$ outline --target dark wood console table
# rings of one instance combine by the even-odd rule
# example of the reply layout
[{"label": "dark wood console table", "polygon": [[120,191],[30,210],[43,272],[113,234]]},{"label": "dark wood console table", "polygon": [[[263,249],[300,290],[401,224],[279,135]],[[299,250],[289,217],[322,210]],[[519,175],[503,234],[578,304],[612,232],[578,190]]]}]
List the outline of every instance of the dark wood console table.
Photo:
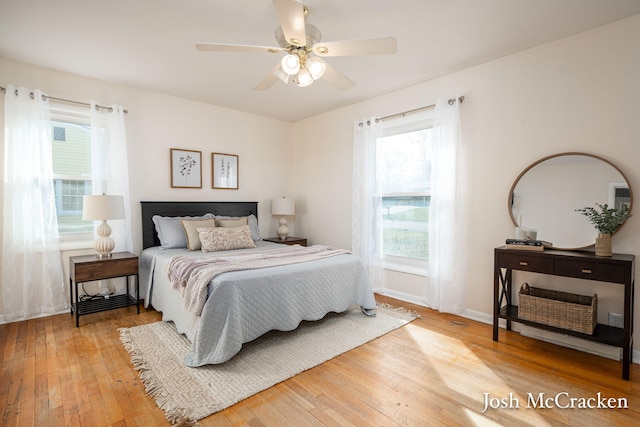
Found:
[{"label": "dark wood console table", "polygon": [[[494,250],[494,302],[493,325],[493,340],[498,342],[499,318],[506,319],[507,330],[511,330],[511,321],[538,328],[582,338],[588,340],[622,348],[622,378],[629,381],[629,369],[632,355],[633,333],[633,314],[635,263],[635,256],[627,254],[614,254],[610,257],[597,257],[593,252],[579,252],[552,250],[536,251],[510,250],[500,246]],[[518,307],[512,303],[513,288],[512,275],[513,270],[527,271],[537,273],[591,280],[620,284],[624,286],[624,325],[622,329],[602,324],[596,325],[593,335],[586,334],[558,328],[518,318]]]}]

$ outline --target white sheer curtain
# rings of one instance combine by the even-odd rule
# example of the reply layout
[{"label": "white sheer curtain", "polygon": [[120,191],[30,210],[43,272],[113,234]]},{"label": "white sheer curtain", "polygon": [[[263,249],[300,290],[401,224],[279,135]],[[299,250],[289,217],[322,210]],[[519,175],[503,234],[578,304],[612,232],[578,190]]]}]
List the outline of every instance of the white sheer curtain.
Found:
[{"label": "white sheer curtain", "polygon": [[432,172],[431,177],[431,197],[429,215],[429,273],[423,297],[424,302],[430,307],[441,312],[460,313],[465,309],[464,286],[464,258],[465,228],[463,214],[464,210],[462,188],[463,183],[461,166],[462,158],[462,150],[460,116],[460,101],[454,99],[452,103],[446,99],[437,101],[435,109],[431,155]]},{"label": "white sheer curtain", "polygon": [[5,96],[4,171],[3,202],[2,291],[2,317],[4,321],[16,321],[58,312],[67,308],[61,258],[58,243],[58,233],[53,179],[50,112],[49,99],[43,99],[42,91],[8,85]]},{"label": "white sheer curtain", "polygon": [[[97,106],[97,102],[91,101],[91,127],[92,173],[93,177],[92,190],[93,194],[122,195],[124,200],[125,219],[108,221],[112,231],[111,238],[115,240],[116,246],[113,252],[127,251],[132,252],[131,211],[129,186],[127,144],[124,118],[125,114],[122,106],[113,105],[106,108]],[[115,286],[116,293],[123,293],[125,288],[122,280],[109,282]],[[99,222],[94,225],[98,226]]]},{"label": "white sheer curtain", "polygon": [[376,175],[376,139],[381,136],[382,123],[377,123],[375,118],[354,123],[353,169],[352,186],[352,250],[363,262],[367,269],[374,289],[384,288],[384,284],[381,276],[383,263],[382,242],[382,198]]}]

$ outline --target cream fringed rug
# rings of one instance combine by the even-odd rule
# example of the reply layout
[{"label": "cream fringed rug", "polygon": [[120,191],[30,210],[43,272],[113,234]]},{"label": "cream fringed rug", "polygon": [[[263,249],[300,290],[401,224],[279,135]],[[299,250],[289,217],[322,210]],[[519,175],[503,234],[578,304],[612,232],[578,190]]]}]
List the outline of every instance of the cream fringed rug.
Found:
[{"label": "cream fringed rug", "polygon": [[130,355],[134,368],[140,371],[140,377],[149,395],[153,397],[172,423],[198,420],[230,406],[248,397],[402,326],[412,321],[416,316],[399,309],[379,305],[376,317],[365,316],[357,306],[343,314],[330,314],[320,321],[302,323],[296,330],[287,332],[272,331],[245,345],[239,353],[223,364],[191,368],[183,365],[182,360],[190,347],[190,342],[182,335],[178,334],[172,323],[158,322],[131,328],[120,329],[121,340]]}]

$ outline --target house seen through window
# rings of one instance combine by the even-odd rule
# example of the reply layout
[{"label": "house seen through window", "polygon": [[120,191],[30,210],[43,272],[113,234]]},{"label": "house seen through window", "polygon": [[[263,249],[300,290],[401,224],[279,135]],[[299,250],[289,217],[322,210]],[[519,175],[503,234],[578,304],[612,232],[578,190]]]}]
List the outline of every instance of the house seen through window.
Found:
[{"label": "house seen through window", "polygon": [[399,125],[392,125],[383,127],[383,136],[377,139],[376,154],[376,173],[378,185],[382,196],[382,239],[383,253],[387,261],[398,262],[414,261],[414,265],[426,266],[429,254],[428,239],[428,229],[430,194],[430,151],[432,128],[431,121],[423,118]]},{"label": "house seen through window", "polygon": [[63,115],[56,115],[52,123],[52,155],[56,208],[58,223],[58,230],[61,235],[75,233],[93,233],[93,221],[82,221],[83,196],[92,194],[91,157],[91,129],[87,118],[77,117],[67,117]]}]

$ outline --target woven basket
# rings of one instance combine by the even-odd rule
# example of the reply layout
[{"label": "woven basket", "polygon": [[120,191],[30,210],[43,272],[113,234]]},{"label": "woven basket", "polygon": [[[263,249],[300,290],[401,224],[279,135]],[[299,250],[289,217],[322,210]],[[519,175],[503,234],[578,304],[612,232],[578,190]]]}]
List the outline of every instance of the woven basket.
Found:
[{"label": "woven basket", "polygon": [[592,297],[532,287],[524,282],[519,293],[519,302],[518,317],[524,320],[535,322],[546,325],[582,333],[592,335],[597,322],[597,293]]}]

